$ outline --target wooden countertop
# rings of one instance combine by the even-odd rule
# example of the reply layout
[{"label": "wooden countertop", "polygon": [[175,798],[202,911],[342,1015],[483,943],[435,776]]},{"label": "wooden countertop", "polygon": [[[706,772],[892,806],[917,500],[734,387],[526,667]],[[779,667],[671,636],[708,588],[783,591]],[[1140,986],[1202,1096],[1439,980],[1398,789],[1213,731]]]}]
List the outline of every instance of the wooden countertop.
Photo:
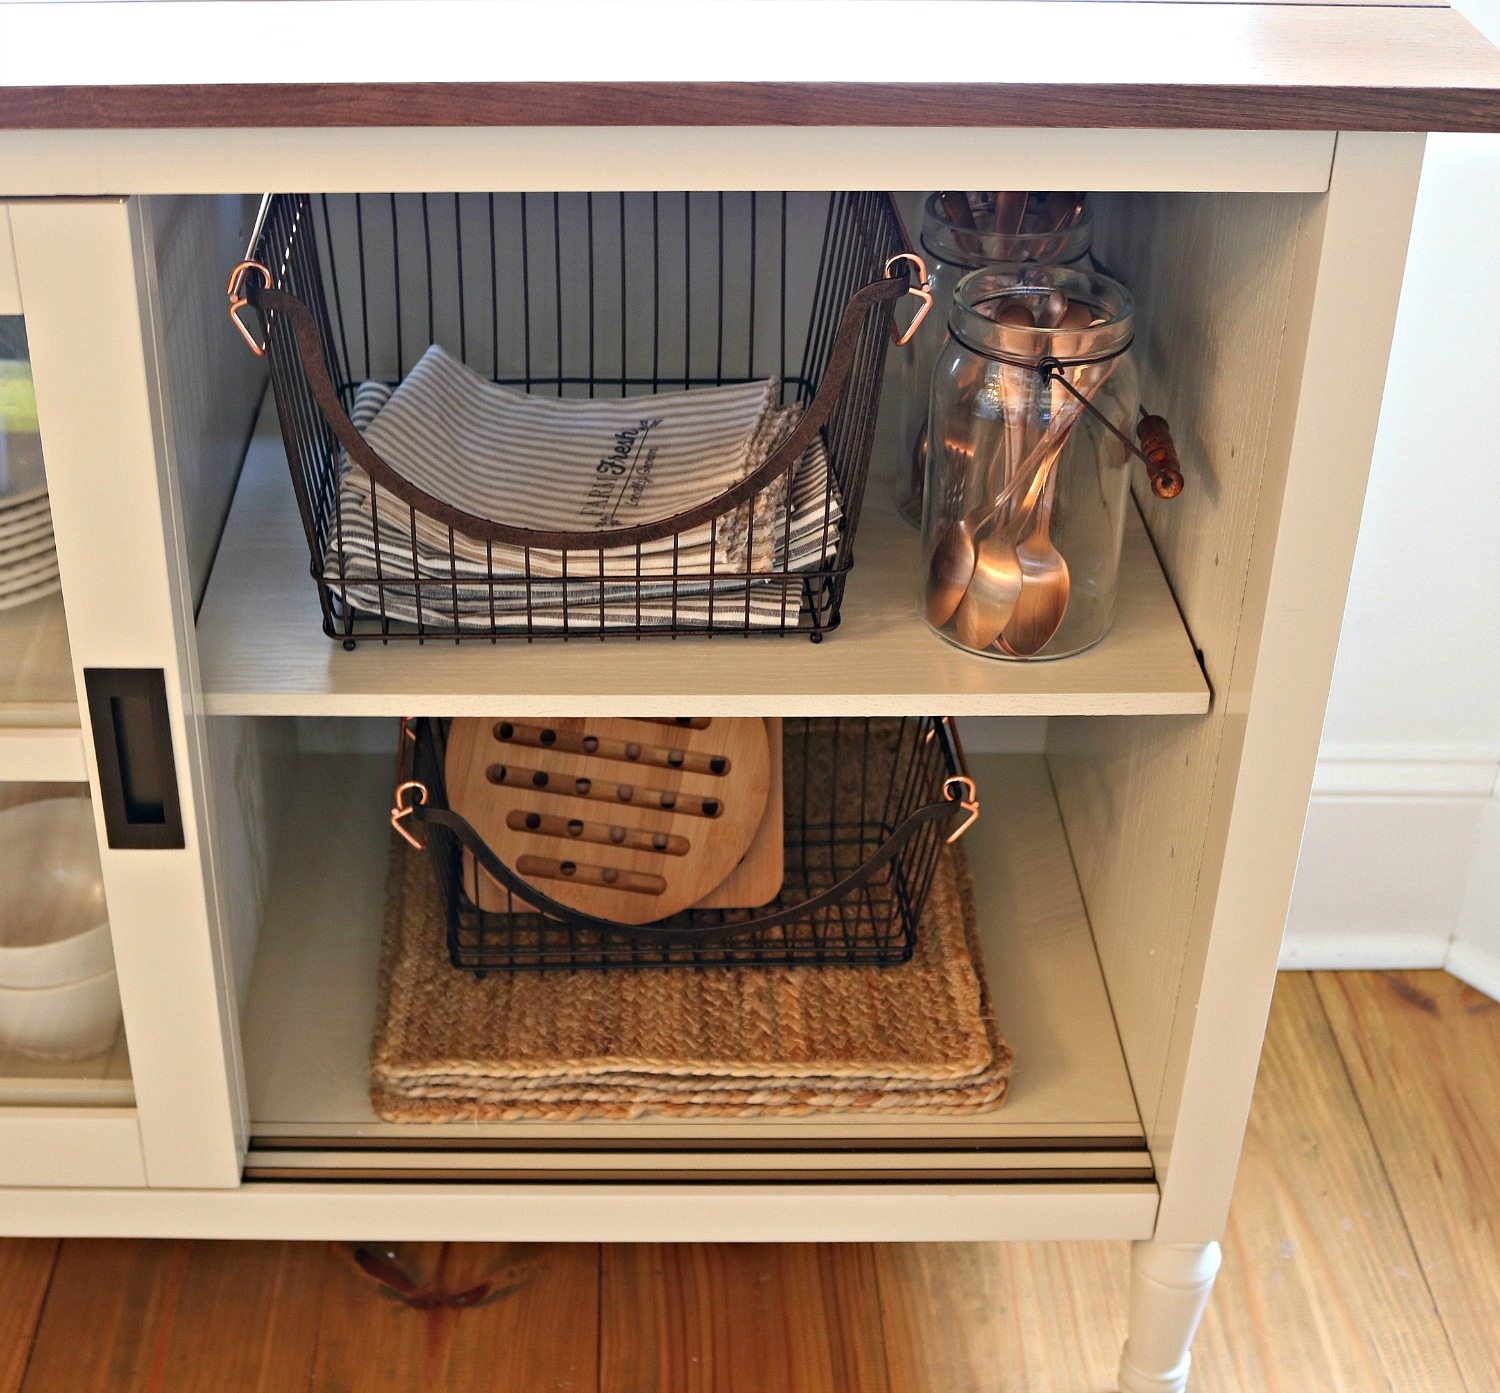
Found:
[{"label": "wooden countertop", "polygon": [[197,3],[7,5],[0,48],[0,130],[524,126],[831,126],[1177,128],[1288,130],[1500,130],[1500,54],[1452,8],[1441,4],[1241,3],[1107,0],[648,0],[627,5],[565,0],[473,4],[455,0],[201,0]]}]

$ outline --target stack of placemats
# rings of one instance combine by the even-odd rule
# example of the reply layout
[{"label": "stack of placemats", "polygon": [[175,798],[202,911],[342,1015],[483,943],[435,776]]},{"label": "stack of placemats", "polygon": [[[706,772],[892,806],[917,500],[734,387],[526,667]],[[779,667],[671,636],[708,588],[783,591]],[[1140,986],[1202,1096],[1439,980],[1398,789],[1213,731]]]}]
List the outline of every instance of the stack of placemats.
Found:
[{"label": "stack of placemats", "polygon": [[860,1112],[947,1114],[993,1109],[1004,1100],[1013,1061],[993,1018],[977,957],[973,899],[966,865],[957,847],[944,853],[927,903],[913,960],[896,970],[828,966],[814,971],[778,968],[652,969],[618,973],[492,973],[480,979],[453,971],[446,952],[443,910],[426,859],[393,837],[372,1075],[372,1101],[379,1116],[394,1122],[547,1121],[665,1116],[746,1116]]}]

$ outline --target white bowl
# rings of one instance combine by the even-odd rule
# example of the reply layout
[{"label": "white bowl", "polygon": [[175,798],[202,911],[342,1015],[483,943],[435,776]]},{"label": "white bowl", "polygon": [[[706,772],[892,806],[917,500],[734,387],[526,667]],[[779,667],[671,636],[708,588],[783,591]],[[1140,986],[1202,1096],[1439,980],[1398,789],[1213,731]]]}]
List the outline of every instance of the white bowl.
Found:
[{"label": "white bowl", "polygon": [[101,868],[91,805],[85,797],[47,799],[0,811],[0,987],[34,989],[59,986],[92,978],[114,968]]},{"label": "white bowl", "polygon": [[121,1026],[121,1008],[114,969],[89,978],[60,986],[26,989],[0,988],[0,1049],[7,1048],[32,1059],[54,1061],[83,1060],[102,1054],[113,1045]]}]

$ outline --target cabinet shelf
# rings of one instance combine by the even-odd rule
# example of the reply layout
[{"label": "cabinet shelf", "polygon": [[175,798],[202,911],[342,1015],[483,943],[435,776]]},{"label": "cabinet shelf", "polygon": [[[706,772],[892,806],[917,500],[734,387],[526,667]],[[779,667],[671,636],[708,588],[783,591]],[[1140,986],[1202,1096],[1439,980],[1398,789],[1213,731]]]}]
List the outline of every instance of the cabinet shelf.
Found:
[{"label": "cabinet shelf", "polygon": [[249,450],[198,620],[198,642],[206,711],[226,715],[366,715],[511,713],[561,716],[623,710],[634,714],[803,715],[937,712],[956,715],[1201,714],[1209,709],[1209,689],[1144,527],[1132,509],[1128,519],[1115,630],[1095,650],[1057,663],[1013,664],[972,657],[934,637],[917,613],[913,578],[918,572],[918,539],[913,531],[871,499],[862,518],[840,628],[819,645],[793,638],[736,637],[592,641],[363,643],[350,653],[321,633],[305,544],[272,406],[268,400]]},{"label": "cabinet shelf", "polygon": [[564,1169],[807,1170],[835,1155],[844,1171],[918,1170],[998,1179],[1081,1178],[1140,1184],[1152,1173],[1133,1093],[1044,762],[1039,756],[979,756],[972,762],[987,807],[969,837],[986,969],[995,1010],[1018,1061],[1010,1098],[994,1113],[943,1117],[878,1114],[758,1120],[682,1119],[548,1123],[390,1124],[378,1119],[369,1101],[369,1040],[374,1020],[389,827],[383,813],[390,789],[390,761],[367,755],[303,755],[298,762],[255,962],[243,1029],[252,1140],[248,1174],[334,1168],[364,1172],[417,1167],[511,1173],[551,1165]]}]

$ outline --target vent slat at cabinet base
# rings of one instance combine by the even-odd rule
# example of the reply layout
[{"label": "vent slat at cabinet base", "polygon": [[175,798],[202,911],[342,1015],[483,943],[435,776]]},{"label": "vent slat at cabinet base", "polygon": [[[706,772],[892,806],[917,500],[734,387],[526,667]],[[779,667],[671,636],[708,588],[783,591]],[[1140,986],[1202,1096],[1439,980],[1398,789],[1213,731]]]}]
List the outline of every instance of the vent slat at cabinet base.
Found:
[{"label": "vent slat at cabinet base", "polygon": [[7,1231],[20,1235],[192,1237],[364,1241],[377,1232],[381,1241],[644,1242],[836,1242],[850,1239],[923,1242],[1115,1240],[1147,1240],[1153,1231],[1159,1199],[1156,1185],[1084,1182],[950,1185],[939,1183],[797,1185],[781,1182],[747,1185],[584,1183],[572,1186],[483,1182],[362,1181],[248,1181],[231,1193],[171,1189],[30,1191],[7,1217]]}]

